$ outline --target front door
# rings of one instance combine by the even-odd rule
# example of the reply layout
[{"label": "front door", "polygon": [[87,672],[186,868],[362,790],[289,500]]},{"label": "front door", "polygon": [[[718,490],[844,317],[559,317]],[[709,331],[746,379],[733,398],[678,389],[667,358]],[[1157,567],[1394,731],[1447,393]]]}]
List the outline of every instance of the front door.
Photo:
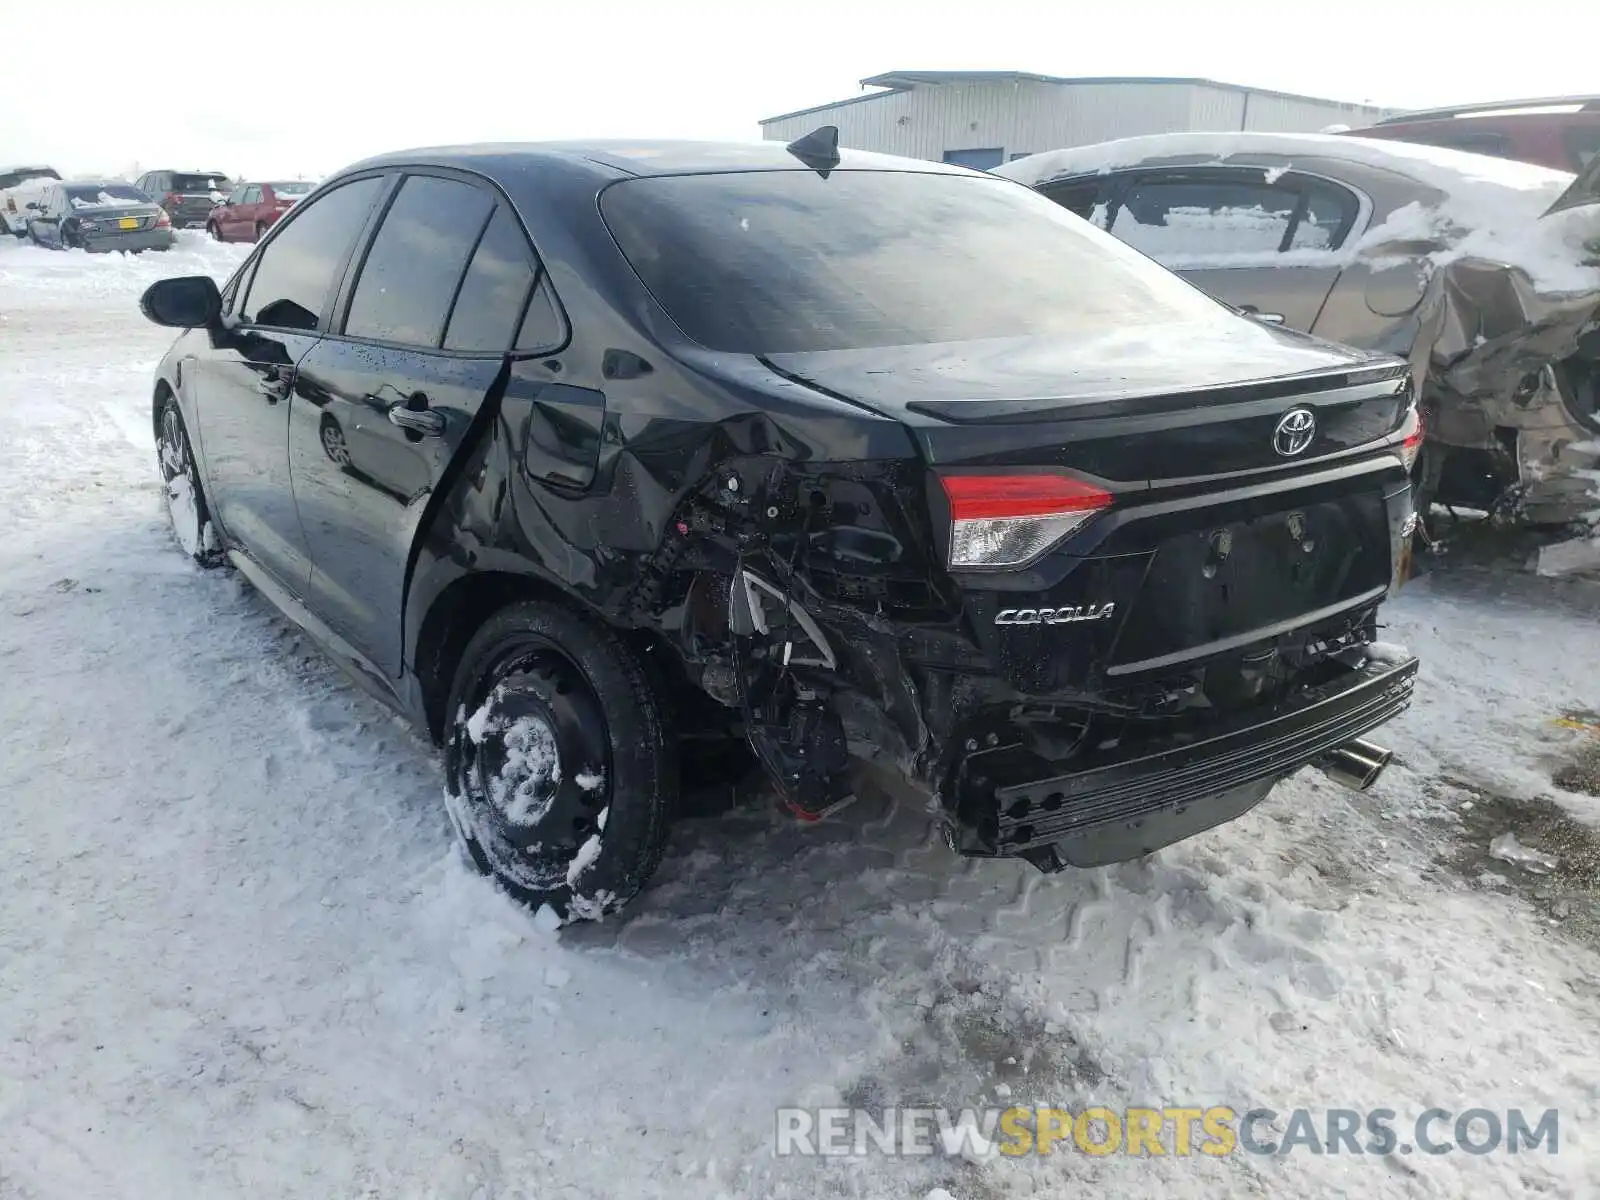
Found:
[{"label": "front door", "polygon": [[483,406],[502,388],[507,361],[536,279],[533,255],[516,216],[486,188],[458,178],[419,173],[406,176],[374,237],[358,277],[347,285],[343,328],[318,344],[300,365],[290,426],[289,453],[298,509],[313,561],[310,602],[324,619],[391,678],[400,672],[407,572],[418,532]]},{"label": "front door", "polygon": [[382,187],[382,178],[372,177],[345,184],[305,209],[263,248],[235,305],[234,321],[211,335],[211,351],[196,357],[192,390],[210,484],[208,496],[229,542],[242,549],[297,594],[303,594],[310,569],[306,543],[295,504],[288,462],[289,402],[296,366],[320,338],[319,324],[354,243]]}]

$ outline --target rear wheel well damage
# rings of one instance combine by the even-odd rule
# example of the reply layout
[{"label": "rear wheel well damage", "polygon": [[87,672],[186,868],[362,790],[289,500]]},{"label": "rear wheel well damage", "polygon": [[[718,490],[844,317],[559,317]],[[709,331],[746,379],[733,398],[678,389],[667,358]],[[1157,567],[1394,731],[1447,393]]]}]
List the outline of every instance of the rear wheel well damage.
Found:
[{"label": "rear wheel well damage", "polygon": [[445,726],[448,695],[461,657],[474,634],[498,611],[519,601],[544,600],[570,607],[570,599],[563,590],[538,578],[502,572],[478,572],[462,576],[444,588],[431,603],[419,629],[411,662],[421,693],[428,731],[435,741],[441,740]]}]

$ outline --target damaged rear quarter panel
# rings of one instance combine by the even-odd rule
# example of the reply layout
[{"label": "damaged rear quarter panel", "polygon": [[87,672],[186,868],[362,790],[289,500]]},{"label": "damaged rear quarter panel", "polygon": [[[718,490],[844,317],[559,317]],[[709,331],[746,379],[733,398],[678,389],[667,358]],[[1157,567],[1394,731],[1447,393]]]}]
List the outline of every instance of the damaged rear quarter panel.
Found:
[{"label": "damaged rear quarter panel", "polygon": [[[718,577],[722,602],[741,559],[776,579],[804,577],[807,599],[826,608],[830,590],[846,613],[861,601],[850,589],[881,566],[920,596],[929,592],[931,537],[925,521],[900,508],[896,488],[921,490],[923,470],[915,448],[902,425],[780,379],[754,361],[718,360],[716,380],[634,342],[652,370],[634,379],[605,379],[600,368],[604,347],[586,344],[579,334],[552,373],[544,359],[516,363],[503,401],[420,545],[407,608],[407,641],[426,690],[439,635],[432,623],[461,590],[490,575],[523,582],[580,603],[613,626],[656,634],[683,653],[683,590],[698,573]],[[803,525],[808,547],[792,573],[793,543]],[[585,487],[575,484],[590,450],[594,469]],[[551,453],[553,435],[570,453]]]}]

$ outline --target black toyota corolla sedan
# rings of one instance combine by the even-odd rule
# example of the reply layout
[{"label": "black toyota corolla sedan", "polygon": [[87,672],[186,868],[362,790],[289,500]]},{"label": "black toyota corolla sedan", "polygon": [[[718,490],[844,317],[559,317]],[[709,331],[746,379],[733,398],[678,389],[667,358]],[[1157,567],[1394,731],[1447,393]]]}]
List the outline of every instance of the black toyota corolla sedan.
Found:
[{"label": "black toyota corolla sedan", "polygon": [[1239,815],[1308,763],[1356,788],[1371,783],[1389,755],[1362,737],[1409,703],[1416,659],[1373,645],[1378,607],[1404,579],[1412,518],[1407,467],[1421,439],[1406,365],[1253,322],[1021,185],[957,167],[843,152],[828,129],[788,146],[678,143],[486,146],[395,153],[341,171],[280,223],[220,291],[208,277],[163,280],[142,298],[147,317],[185,330],[159,365],[151,402],[161,470],[177,540],[202,565],[230,562],[369,688],[443,745],[449,814],[473,860],[521,898],[582,917],[632,898],[658,862],[681,783],[694,783],[708,738],[746,747],[796,817],[817,820],[852,797],[851,758],[876,758],[934,793],[951,847],[967,855],[1024,857],[1046,871],[1129,858]]}]

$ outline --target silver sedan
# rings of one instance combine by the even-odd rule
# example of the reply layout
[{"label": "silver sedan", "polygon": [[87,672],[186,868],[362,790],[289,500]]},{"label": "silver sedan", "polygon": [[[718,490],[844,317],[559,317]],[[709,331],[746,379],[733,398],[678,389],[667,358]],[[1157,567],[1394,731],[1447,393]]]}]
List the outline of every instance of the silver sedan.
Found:
[{"label": "silver sedan", "polygon": [[1022,181],[1224,301],[1265,320],[1331,340],[1409,356],[1423,384],[1430,445],[1419,466],[1419,497],[1485,508],[1510,508],[1532,521],[1565,522],[1600,507],[1593,493],[1600,443],[1597,381],[1600,377],[1600,253],[1600,162],[1579,179],[1568,173],[1444,149],[1344,136],[1234,133],[1193,133],[1141,137],[1035,155],[998,167],[994,173]]}]

